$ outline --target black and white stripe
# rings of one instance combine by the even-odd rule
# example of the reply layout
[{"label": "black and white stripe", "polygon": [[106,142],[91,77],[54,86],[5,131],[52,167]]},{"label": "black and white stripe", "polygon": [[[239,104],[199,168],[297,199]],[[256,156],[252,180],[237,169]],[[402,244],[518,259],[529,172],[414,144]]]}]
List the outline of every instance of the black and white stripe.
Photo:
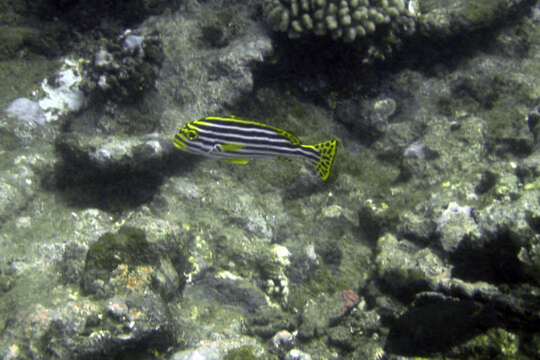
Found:
[{"label": "black and white stripe", "polygon": [[[320,154],[309,146],[299,144],[299,141],[294,135],[289,134],[283,130],[269,127],[248,122],[220,120],[211,120],[207,118],[190,123],[185,126],[192,130],[196,130],[198,135],[197,139],[185,142],[190,151],[207,156],[222,158],[241,158],[264,157],[274,157],[278,156],[303,158],[315,162],[320,161]],[[233,151],[221,151],[218,145],[234,145],[244,146]],[[292,138],[298,144],[294,144],[291,140]]]}]

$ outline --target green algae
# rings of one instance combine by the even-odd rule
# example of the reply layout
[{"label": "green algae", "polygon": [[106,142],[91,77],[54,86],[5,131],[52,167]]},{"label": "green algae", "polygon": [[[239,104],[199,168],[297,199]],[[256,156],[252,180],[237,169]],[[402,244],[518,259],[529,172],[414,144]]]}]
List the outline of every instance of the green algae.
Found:
[{"label": "green algae", "polygon": [[94,283],[97,279],[104,281],[108,281],[112,272],[119,264],[125,264],[129,266],[150,265],[159,265],[159,256],[150,246],[145,234],[142,230],[129,226],[124,226],[116,233],[108,233],[100,237],[95,243],[91,245],[87,253],[85,267],[83,275],[82,286],[83,290],[87,293],[95,292]]},{"label": "green algae", "polygon": [[131,266],[156,264],[159,260],[157,255],[151,249],[145,235],[144,231],[130,226],[124,226],[116,233],[108,233],[103,236],[89,248],[86,260],[87,267],[92,267],[112,271],[118,264],[123,263]]},{"label": "green algae", "polygon": [[242,346],[244,347],[237,348],[229,351],[223,358],[223,360],[255,360],[260,359],[254,354],[254,350],[252,347],[248,346]]},{"label": "green algae", "polygon": [[465,1],[465,8],[463,12],[474,24],[480,24],[489,23],[490,20],[495,19],[505,14],[505,12],[508,7],[512,2],[507,0],[492,0],[488,1]]},{"label": "green algae", "polygon": [[295,286],[291,286],[287,307],[291,309],[302,309],[309,300],[314,298],[323,293],[331,294],[344,289],[355,288],[358,282],[357,278],[352,273],[348,276],[344,274],[340,276],[333,273],[329,267],[325,266],[315,270],[314,270],[307,281],[302,284],[295,284]]},{"label": "green algae", "polygon": [[465,343],[462,348],[462,354],[466,355],[467,359],[474,360],[479,360],[489,358],[502,358],[510,360],[527,359],[529,358],[519,352],[520,344],[520,337],[509,331],[498,328],[494,328],[483,334],[477,336]]}]

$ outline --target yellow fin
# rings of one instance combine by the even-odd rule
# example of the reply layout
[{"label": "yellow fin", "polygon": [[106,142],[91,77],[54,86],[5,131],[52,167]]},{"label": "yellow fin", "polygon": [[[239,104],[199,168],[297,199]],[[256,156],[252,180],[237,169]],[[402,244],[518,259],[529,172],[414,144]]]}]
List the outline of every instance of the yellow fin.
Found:
[{"label": "yellow fin", "polygon": [[228,152],[232,152],[236,151],[245,147],[244,145],[238,144],[223,144],[218,146],[222,149],[222,151]]},{"label": "yellow fin", "polygon": [[239,164],[244,165],[248,163],[248,160],[246,159],[229,159],[225,160],[227,161],[234,164]]},{"label": "yellow fin", "polygon": [[337,140],[331,140],[311,146],[306,145],[316,150],[320,155],[319,160],[315,163],[315,167],[323,180],[327,180],[330,174],[331,169],[336,154],[337,148]]}]

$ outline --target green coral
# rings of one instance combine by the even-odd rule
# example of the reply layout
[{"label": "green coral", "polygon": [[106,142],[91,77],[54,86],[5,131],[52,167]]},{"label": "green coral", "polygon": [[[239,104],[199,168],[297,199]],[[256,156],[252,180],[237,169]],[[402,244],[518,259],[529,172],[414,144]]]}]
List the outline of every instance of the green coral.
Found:
[{"label": "green coral", "polygon": [[413,15],[407,7],[408,0],[264,0],[264,13],[267,20],[274,30],[288,33],[289,38],[297,38],[303,35],[311,35],[322,36],[329,35],[335,40],[339,39],[345,42],[351,42],[384,29],[391,32],[398,30],[413,31],[414,27]]}]

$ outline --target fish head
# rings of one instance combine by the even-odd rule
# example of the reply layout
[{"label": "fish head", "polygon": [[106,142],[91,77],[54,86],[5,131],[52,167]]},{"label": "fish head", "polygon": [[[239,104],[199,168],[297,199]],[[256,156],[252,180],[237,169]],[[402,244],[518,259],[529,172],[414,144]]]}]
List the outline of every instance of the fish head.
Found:
[{"label": "fish head", "polygon": [[198,130],[189,123],[183,126],[176,134],[174,140],[174,145],[181,150],[189,151],[191,147],[189,145],[197,141],[198,137],[199,137]]}]

